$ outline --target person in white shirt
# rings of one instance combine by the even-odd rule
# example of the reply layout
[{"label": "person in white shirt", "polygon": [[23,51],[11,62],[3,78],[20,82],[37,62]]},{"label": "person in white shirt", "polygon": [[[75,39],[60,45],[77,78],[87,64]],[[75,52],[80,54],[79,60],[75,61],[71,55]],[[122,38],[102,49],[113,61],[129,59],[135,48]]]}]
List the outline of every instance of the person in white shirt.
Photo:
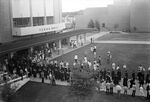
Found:
[{"label": "person in white shirt", "polygon": [[121,91],[122,89],[120,85],[118,85],[120,84],[116,85],[116,89],[117,91],[118,97],[120,97]]},{"label": "person in white shirt", "polygon": [[141,86],[139,89],[140,93],[138,94],[141,96],[145,96],[144,93],[144,88]]},{"label": "person in white shirt", "polygon": [[112,63],[112,69],[115,70],[116,64],[114,63]]},{"label": "person in white shirt", "polygon": [[120,69],[119,64],[116,68],[116,70],[119,70]]},{"label": "person in white shirt", "polygon": [[87,63],[88,61],[86,56],[84,56],[84,62]]},{"label": "person in white shirt", "polygon": [[90,49],[93,54],[93,46],[91,46],[91,49]]},{"label": "person in white shirt", "polygon": [[74,59],[77,64],[78,56],[79,55],[75,55],[74,58]]},{"label": "person in white shirt", "polygon": [[96,71],[97,69],[97,64],[95,62],[93,65],[94,70]]},{"label": "person in white shirt", "polygon": [[127,67],[124,63],[123,68],[124,69],[128,68]]}]

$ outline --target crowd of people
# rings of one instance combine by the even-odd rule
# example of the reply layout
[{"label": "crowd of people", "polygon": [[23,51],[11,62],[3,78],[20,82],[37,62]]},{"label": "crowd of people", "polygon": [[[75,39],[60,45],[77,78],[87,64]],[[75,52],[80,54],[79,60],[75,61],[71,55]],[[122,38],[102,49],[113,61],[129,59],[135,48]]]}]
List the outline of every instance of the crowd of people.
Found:
[{"label": "crowd of people", "polygon": [[[90,60],[89,61],[87,56],[84,57],[80,67],[81,68],[84,63],[87,63],[87,68],[91,68],[98,73],[95,77],[96,83],[97,81],[97,86],[96,88],[100,91],[101,88],[105,90],[107,94],[113,94],[114,88],[114,86],[120,98],[120,94],[122,90],[124,94],[128,95],[130,90],[132,96],[135,97],[138,91],[138,95],[145,97],[147,97],[147,99],[150,99],[150,66],[149,69],[148,67],[146,72],[146,70],[142,65],[139,65],[137,69],[137,74],[134,70],[131,74],[132,74],[130,78],[128,70],[127,65],[122,65],[122,67],[121,67],[115,63],[112,62],[112,55],[110,51],[107,52],[106,61],[107,64],[111,64],[112,67],[108,69],[102,68],[102,60],[104,61],[100,56],[96,59],[97,54],[96,53],[96,46],[94,45],[95,46],[91,46],[91,51],[93,54],[94,60],[92,63]],[[74,60],[76,64],[78,61],[78,55],[75,55]],[[147,95],[146,95],[144,91],[148,92],[147,93]]]},{"label": "crowd of people", "polygon": [[[57,60],[49,60],[48,61],[47,56],[51,57],[52,55],[52,50],[56,50],[55,45],[53,48],[45,47],[39,50],[36,50],[32,51],[32,56],[28,53],[18,54],[14,54],[11,58],[7,59],[4,60],[3,64],[0,65],[3,67],[3,72],[8,73],[9,71],[9,74],[3,74],[3,81],[5,82],[11,79],[15,78],[19,76],[23,79],[23,76],[26,75],[29,77],[37,77],[41,78],[43,83],[45,79],[50,79],[50,82],[54,85],[56,84],[55,80],[68,81],[68,83],[71,79],[71,69],[76,66],[76,65],[79,61],[79,56],[77,55],[74,56],[74,63],[72,64],[66,61],[62,61],[58,62]],[[94,46],[91,46],[91,53],[93,53],[94,61],[89,61],[88,56],[84,56],[83,60],[82,61],[78,67],[82,68],[84,67],[89,68],[95,72],[99,73],[97,74],[96,74],[94,78],[98,85],[98,90],[99,90],[103,87],[105,87],[107,95],[108,93],[113,94],[115,86],[119,96],[120,96],[121,89],[122,90],[124,90],[124,94],[128,94],[128,90],[132,90],[132,95],[133,97],[136,95],[137,85],[136,83],[138,79],[138,84],[141,96],[147,96],[147,99],[150,99],[150,66],[146,74],[146,69],[141,65],[138,66],[138,73],[132,72],[131,78],[129,78],[127,65],[123,64],[121,70],[121,67],[115,63],[112,62],[112,54],[110,51],[106,52],[106,62],[107,64],[111,64],[112,68],[107,69],[103,68],[101,68],[103,59],[99,56],[97,54],[97,49],[96,45],[92,45]],[[144,94],[144,90],[148,91],[147,92],[147,95]],[[145,83],[146,87],[146,89],[144,86]],[[123,82],[122,84],[120,83]]]}]

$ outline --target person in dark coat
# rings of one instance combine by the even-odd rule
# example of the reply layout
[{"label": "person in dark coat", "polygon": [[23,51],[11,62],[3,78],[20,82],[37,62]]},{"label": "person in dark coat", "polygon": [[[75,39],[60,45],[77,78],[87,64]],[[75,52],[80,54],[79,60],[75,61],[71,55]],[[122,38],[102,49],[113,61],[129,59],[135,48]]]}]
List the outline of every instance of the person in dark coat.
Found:
[{"label": "person in dark coat", "polygon": [[150,100],[150,84],[149,82],[146,88],[147,94],[147,99]]},{"label": "person in dark coat", "polygon": [[111,74],[113,82],[114,80],[115,75],[113,74],[115,74],[115,70],[112,70]]},{"label": "person in dark coat", "polygon": [[44,71],[41,72],[42,83],[44,83]]},{"label": "person in dark coat", "polygon": [[128,86],[128,78],[125,76],[123,79],[123,86],[129,87]]},{"label": "person in dark coat", "polygon": [[121,70],[119,68],[117,72],[118,81],[121,81]]},{"label": "person in dark coat", "polygon": [[146,79],[146,83],[150,83],[150,74],[148,73],[147,72]]}]

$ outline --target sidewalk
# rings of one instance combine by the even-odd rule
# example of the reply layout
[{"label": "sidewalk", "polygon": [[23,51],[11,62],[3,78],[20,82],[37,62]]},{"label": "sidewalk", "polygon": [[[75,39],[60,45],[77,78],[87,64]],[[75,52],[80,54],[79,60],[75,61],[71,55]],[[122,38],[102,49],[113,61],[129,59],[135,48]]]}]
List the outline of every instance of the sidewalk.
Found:
[{"label": "sidewalk", "polygon": [[105,43],[110,44],[108,43],[113,44],[141,44],[150,45],[150,41],[95,41],[95,43]]},{"label": "sidewalk", "polygon": [[[54,57],[49,59],[52,60],[63,55],[64,54],[66,54],[73,51],[83,47],[91,43],[91,38],[97,39],[98,38],[104,35],[110,33],[108,32],[99,32],[101,33],[91,34],[91,36],[86,37],[86,41],[83,45],[83,46],[78,45],[78,47],[76,48],[68,48],[70,47],[60,49],[59,52],[59,54],[56,54],[56,53],[52,56]],[[94,42],[95,42],[95,41],[94,40]]]}]

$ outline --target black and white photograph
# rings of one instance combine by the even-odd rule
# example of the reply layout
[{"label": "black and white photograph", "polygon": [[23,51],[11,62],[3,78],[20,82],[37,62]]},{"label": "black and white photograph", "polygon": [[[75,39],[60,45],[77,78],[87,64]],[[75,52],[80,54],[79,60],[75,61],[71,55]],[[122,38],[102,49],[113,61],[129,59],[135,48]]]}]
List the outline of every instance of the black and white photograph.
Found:
[{"label": "black and white photograph", "polygon": [[150,0],[0,0],[0,102],[150,102]]}]

